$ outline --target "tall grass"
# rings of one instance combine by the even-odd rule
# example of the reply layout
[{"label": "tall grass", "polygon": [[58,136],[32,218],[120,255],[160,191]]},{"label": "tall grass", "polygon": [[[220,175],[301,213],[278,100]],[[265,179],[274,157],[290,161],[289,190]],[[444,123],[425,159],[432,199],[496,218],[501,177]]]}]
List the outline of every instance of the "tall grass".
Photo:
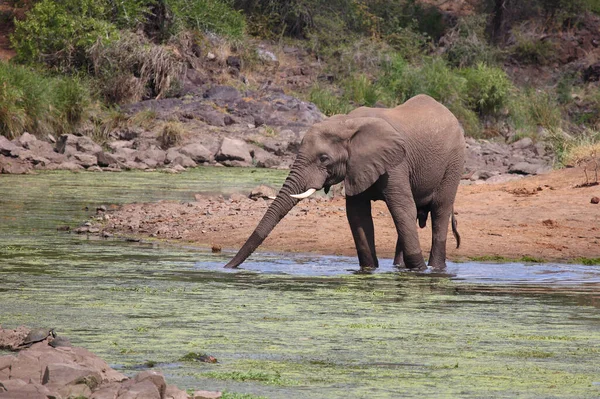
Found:
[{"label": "tall grass", "polygon": [[16,137],[27,131],[38,136],[53,132],[61,133],[77,126],[85,116],[87,110],[91,104],[91,100],[88,88],[81,80],[74,78],[63,78],[49,77],[34,70],[26,67],[0,62],[0,134],[10,138]]}]

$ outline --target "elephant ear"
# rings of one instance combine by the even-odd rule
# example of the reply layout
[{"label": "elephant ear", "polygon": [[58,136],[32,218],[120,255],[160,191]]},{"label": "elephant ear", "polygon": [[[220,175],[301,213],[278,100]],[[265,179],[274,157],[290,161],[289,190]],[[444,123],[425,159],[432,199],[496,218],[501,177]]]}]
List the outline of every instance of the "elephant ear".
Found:
[{"label": "elephant ear", "polygon": [[351,196],[356,195],[366,190],[377,181],[379,177],[401,163],[405,157],[405,143],[402,135],[384,119],[375,117],[361,117],[348,119],[344,122],[350,131],[355,131],[349,139],[348,150],[348,159],[346,168],[345,189],[347,195]]}]

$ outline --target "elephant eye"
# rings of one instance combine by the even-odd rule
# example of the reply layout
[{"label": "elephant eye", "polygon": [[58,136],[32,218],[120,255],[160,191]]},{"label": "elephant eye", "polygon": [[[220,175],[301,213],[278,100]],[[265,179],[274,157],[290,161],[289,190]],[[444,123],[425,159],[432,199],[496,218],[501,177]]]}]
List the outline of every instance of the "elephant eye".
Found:
[{"label": "elephant eye", "polygon": [[325,154],[321,154],[319,157],[320,162],[323,163],[328,163],[330,161],[330,157],[329,156]]}]

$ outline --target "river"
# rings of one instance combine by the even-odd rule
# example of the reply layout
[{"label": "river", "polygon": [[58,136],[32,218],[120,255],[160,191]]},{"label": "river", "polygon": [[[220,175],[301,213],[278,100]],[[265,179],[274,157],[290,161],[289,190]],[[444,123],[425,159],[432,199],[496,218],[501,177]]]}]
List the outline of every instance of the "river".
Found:
[{"label": "river", "polygon": [[[96,206],[138,201],[193,201],[196,193],[223,193],[248,190],[261,183],[281,185],[286,172],[252,169],[199,168],[175,176],[156,172],[94,173],[49,172],[23,176],[0,175],[0,324],[6,329],[20,325],[53,327],[76,345],[90,349],[128,376],[149,367],[162,370],[168,381],[183,388],[225,390],[231,398],[341,398],[464,397],[588,398],[600,396],[600,373],[597,365],[600,352],[600,268],[580,265],[450,263],[446,274],[396,272],[388,258],[374,275],[357,274],[355,258],[296,254],[255,253],[243,266],[244,270],[229,271],[221,268],[234,253],[213,254],[206,248],[172,246],[159,241],[144,243],[87,237],[57,230],[61,226],[76,227],[95,213]],[[219,359],[216,364],[180,360],[188,353],[206,353]]]}]

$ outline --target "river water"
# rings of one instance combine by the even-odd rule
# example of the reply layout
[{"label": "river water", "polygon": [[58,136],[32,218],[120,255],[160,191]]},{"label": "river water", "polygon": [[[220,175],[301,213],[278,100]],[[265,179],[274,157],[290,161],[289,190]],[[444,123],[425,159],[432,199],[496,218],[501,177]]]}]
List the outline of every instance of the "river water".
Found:
[{"label": "river water", "polygon": [[[244,270],[230,271],[221,268],[234,253],[212,254],[209,249],[99,239],[57,231],[57,226],[76,226],[94,214],[96,206],[136,201],[176,200],[193,201],[195,193],[225,193],[248,190],[261,183],[281,185],[286,172],[246,169],[200,168],[176,176],[151,172],[103,173],[46,173],[24,176],[0,176],[0,323],[5,329],[19,325],[55,327],[58,333],[100,355],[114,367],[130,375],[150,366],[163,371],[169,382],[184,388],[226,390],[230,397],[307,398],[489,397],[574,398],[600,397],[600,267],[579,265],[450,263],[445,274],[397,272],[385,258],[376,274],[358,274],[355,258],[294,254],[255,253],[243,266]],[[180,360],[189,352],[210,354],[220,361],[215,364]]]}]

